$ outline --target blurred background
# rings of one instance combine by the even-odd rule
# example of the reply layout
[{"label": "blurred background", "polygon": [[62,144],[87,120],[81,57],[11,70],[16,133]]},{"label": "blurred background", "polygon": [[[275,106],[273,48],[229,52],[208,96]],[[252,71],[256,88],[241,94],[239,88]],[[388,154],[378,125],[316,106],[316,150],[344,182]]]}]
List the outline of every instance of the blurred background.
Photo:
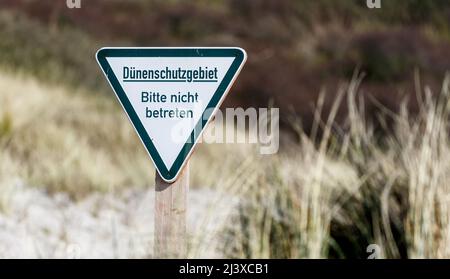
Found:
[{"label": "blurred background", "polygon": [[0,0],[0,257],[62,258],[67,257],[152,257],[154,168],[94,60],[96,50],[104,46],[240,46],[248,52],[248,60],[223,107],[280,107],[281,149],[277,155],[259,156],[256,146],[201,144],[192,159],[190,230],[190,257],[271,258],[366,258],[372,255],[387,258],[450,258],[450,153],[449,134],[450,2],[446,0],[381,0],[381,9],[369,9],[365,0],[198,0],[194,1],[118,0],[81,0],[81,8],[68,9],[65,0]]}]

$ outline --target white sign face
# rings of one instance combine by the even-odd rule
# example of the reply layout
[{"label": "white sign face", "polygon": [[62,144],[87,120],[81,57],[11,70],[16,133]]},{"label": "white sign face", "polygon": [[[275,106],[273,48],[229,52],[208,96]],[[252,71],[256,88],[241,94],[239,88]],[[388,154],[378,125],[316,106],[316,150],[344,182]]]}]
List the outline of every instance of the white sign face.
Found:
[{"label": "white sign face", "polygon": [[134,126],[154,163],[157,170],[162,178],[168,182],[173,182],[184,165],[206,125],[222,102],[243,65],[246,59],[245,51],[239,48],[102,48],[97,54],[97,59],[119,100]]}]

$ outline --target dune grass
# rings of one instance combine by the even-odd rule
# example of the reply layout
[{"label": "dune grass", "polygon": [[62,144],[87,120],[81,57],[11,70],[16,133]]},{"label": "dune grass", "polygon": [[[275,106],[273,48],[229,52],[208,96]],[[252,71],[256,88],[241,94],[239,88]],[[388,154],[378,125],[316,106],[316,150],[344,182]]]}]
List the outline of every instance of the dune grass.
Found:
[{"label": "dune grass", "polygon": [[[279,154],[274,160],[258,161],[257,176],[252,178],[243,177],[235,184],[246,185],[238,211],[230,221],[222,248],[227,257],[265,258],[368,258],[368,245],[378,245],[379,258],[449,258],[449,176],[450,172],[449,147],[449,111],[450,107],[449,78],[445,80],[440,94],[433,94],[427,87],[422,91],[419,84],[417,95],[421,104],[421,111],[416,115],[407,114],[406,103],[398,114],[387,110],[379,119],[387,125],[376,130],[366,120],[363,107],[358,100],[358,90],[361,79],[356,78],[344,92],[338,95],[334,108],[327,119],[321,119],[321,99],[318,103],[316,126],[322,126],[323,135],[318,142],[312,137],[300,132],[301,142],[285,154]],[[333,125],[334,112],[345,94],[349,110],[346,127],[337,127]]]},{"label": "dune grass", "polygon": [[[111,191],[125,187],[153,187],[155,170],[148,155],[112,92],[108,95],[103,95],[92,92],[78,91],[60,86],[42,84],[39,80],[23,75],[19,75],[2,72],[0,76],[0,182],[7,185],[12,176],[29,185],[42,187],[51,193],[65,191],[75,199],[82,198],[94,191]],[[212,185],[223,178],[231,176],[235,169],[227,167],[238,163],[241,158],[253,150],[244,145],[211,145],[211,149],[201,143],[192,161],[192,187]],[[240,156],[227,156],[231,151]],[[206,176],[203,169],[209,170]]]},{"label": "dune grass", "polygon": [[[418,115],[409,115],[405,104],[400,112],[384,111],[380,118],[381,127],[375,128],[366,118],[358,96],[358,90],[361,79],[357,77],[348,86],[339,91],[330,114],[325,117],[322,112],[323,98],[318,100],[313,131],[309,135],[299,130],[299,142],[287,145],[277,155],[263,156],[258,154],[258,147],[245,145],[200,145],[192,159],[192,186],[221,191],[239,202],[226,208],[231,212],[227,223],[215,234],[196,242],[201,247],[191,247],[192,255],[201,257],[201,249],[210,249],[209,243],[218,243],[224,257],[269,258],[367,258],[367,245],[376,244],[380,249],[380,258],[450,258],[449,181],[450,167],[449,116],[450,107],[449,78],[445,79],[441,94],[434,94],[418,83],[416,95],[421,105]],[[28,77],[1,73],[0,79],[0,209],[8,210],[8,192],[20,183],[42,188],[50,193],[67,192],[73,199],[80,199],[94,192],[115,191],[125,187],[152,187],[154,179],[154,169],[135,133],[113,96],[71,92],[66,87],[48,86]],[[339,108],[346,101],[348,109],[348,118],[343,126],[336,126],[334,119]]]},{"label": "dune grass", "polygon": [[154,175],[152,165],[126,117],[118,107],[113,96],[101,98],[92,94],[78,94],[63,88],[42,85],[33,79],[22,76],[11,76],[3,73],[0,78],[0,141],[1,163],[6,165],[6,169],[0,173],[0,180],[16,177],[24,180],[28,185],[42,186],[50,192],[65,191],[75,198],[84,196],[92,191],[109,191],[121,186],[141,186],[148,185]]}]

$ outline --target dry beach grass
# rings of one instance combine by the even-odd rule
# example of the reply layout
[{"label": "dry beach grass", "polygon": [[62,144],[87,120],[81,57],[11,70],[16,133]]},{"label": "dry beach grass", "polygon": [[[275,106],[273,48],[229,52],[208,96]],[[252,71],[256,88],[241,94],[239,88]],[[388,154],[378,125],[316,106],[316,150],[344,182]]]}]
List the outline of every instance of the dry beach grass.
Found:
[{"label": "dry beach grass", "polygon": [[[214,233],[208,230],[207,236],[200,226],[192,230],[190,257],[201,257],[214,246],[221,251],[219,257],[272,258],[337,258],[367,257],[366,249],[369,244],[378,244],[383,258],[450,258],[450,200],[449,86],[450,78],[445,79],[440,94],[433,94],[418,82],[416,95],[421,105],[418,115],[409,115],[405,107],[399,112],[384,111],[380,118],[384,126],[375,128],[366,119],[358,97],[360,78],[356,77],[349,85],[338,92],[335,104],[329,115],[325,117],[321,112],[322,98],[318,100],[315,125],[310,135],[298,128],[299,142],[290,144],[277,154],[270,156],[259,155],[255,146],[241,145],[200,145],[192,161],[192,185],[196,190],[222,192],[227,195],[203,195],[211,202],[205,210],[196,210],[196,202],[191,205],[204,222],[203,227],[214,221]],[[115,100],[110,96],[71,93],[63,86],[45,85],[30,77],[2,72],[0,78],[0,215],[8,217],[8,208],[14,208],[14,199],[8,198],[17,180],[42,190],[51,198],[60,193],[68,193],[67,203],[79,203],[94,195],[106,195],[131,188],[144,189],[152,186],[154,171],[145,151]],[[337,127],[333,121],[337,109],[345,101],[349,109],[347,120],[343,126]],[[226,197],[236,202],[215,203]]]},{"label": "dry beach grass", "polygon": [[[9,168],[15,167],[2,174],[1,178],[16,176],[27,180],[32,185],[43,185],[49,192],[67,191],[75,197],[81,197],[91,190],[106,191],[122,185],[145,185],[152,177],[151,167],[143,149],[135,137],[131,136],[133,132],[124,115],[118,110],[113,109],[113,100],[103,99],[77,94],[70,94],[63,88],[48,87],[38,83],[33,79],[4,74],[1,78],[0,145],[2,160]],[[8,158],[6,163],[4,158]]]}]

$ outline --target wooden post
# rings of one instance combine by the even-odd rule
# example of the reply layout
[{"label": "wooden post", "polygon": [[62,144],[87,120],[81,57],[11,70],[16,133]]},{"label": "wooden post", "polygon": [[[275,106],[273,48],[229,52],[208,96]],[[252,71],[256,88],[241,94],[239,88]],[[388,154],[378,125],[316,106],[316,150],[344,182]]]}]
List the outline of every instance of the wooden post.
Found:
[{"label": "wooden post", "polygon": [[184,168],[181,172],[177,180],[173,183],[168,183],[161,179],[157,171],[156,173],[155,198],[155,237],[154,254],[156,258],[185,258],[187,254],[186,221],[187,199],[187,195],[189,187],[189,162],[187,162]]}]

